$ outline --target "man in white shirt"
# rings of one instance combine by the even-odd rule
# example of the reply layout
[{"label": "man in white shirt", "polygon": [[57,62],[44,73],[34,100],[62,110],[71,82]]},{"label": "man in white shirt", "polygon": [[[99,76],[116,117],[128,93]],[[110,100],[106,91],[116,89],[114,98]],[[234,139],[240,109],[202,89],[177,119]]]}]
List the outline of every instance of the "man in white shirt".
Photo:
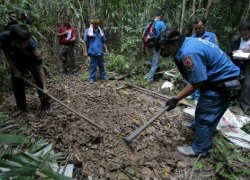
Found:
[{"label": "man in white shirt", "polygon": [[[250,68],[250,59],[246,60],[243,60],[233,59],[233,62],[238,66],[241,68],[241,73],[244,77],[244,81],[242,83],[242,89],[241,94],[239,99],[240,103],[240,105],[245,114],[250,115]],[[247,21],[241,24],[239,28],[240,33],[240,37],[234,38],[233,39],[231,43],[230,52],[229,50],[229,54],[232,58],[233,53],[237,51],[238,50],[243,50],[241,51],[250,53],[250,20],[247,20]]]}]

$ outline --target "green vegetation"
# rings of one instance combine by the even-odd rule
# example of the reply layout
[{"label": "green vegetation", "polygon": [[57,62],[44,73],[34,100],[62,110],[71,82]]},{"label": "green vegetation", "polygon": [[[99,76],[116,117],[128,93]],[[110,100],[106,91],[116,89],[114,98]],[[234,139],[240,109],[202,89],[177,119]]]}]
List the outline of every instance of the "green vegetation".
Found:
[{"label": "green vegetation", "polygon": [[[148,0],[146,1],[136,0],[131,1],[125,0],[41,0],[37,1],[31,0],[2,0],[0,6],[0,30],[8,23],[7,13],[10,11],[26,12],[34,24],[30,27],[33,35],[41,44],[44,54],[46,54],[45,62],[59,67],[58,52],[58,43],[55,31],[63,16],[69,13],[73,18],[73,25],[77,28],[79,35],[77,45],[79,53],[77,58],[80,62],[83,59],[81,51],[82,39],[82,32],[89,24],[89,18],[96,14],[102,18],[104,28],[108,41],[108,47],[112,53],[106,57],[107,69],[109,73],[109,77],[115,74],[124,74],[128,73],[140,86],[147,86],[146,76],[149,70],[149,54],[144,55],[142,46],[141,37],[145,24],[153,18],[156,10],[160,8],[165,12],[165,20],[169,28],[178,28],[189,37],[192,33],[193,27],[193,20],[195,16],[205,16],[207,19],[207,29],[214,32],[217,35],[220,47],[225,51],[227,50],[228,42],[238,31],[239,24],[249,17],[249,0],[240,1],[230,0],[194,0],[190,1],[184,0]],[[48,178],[59,177],[58,174],[54,173],[49,166],[49,162],[62,158],[61,154],[49,152],[34,157],[34,154],[49,144],[42,140],[30,140],[27,136],[25,127],[17,128],[16,124],[0,113],[0,167],[8,168],[11,170],[0,175],[1,179],[19,176],[23,179],[31,179],[48,176]],[[238,176],[250,176],[250,155],[246,153],[244,154],[231,144],[221,135],[217,134],[211,154],[216,162],[215,166],[217,175],[225,179],[239,179]],[[0,92],[10,88],[10,74],[8,68],[3,60],[4,58],[2,53],[0,53]],[[162,59],[159,67],[159,71],[169,70],[175,67],[171,59]],[[181,89],[185,84],[180,75],[173,79],[177,89]],[[203,168],[203,164],[198,162],[194,170],[199,170]],[[88,79],[88,72],[85,71],[82,77],[83,81]],[[249,124],[243,128],[248,132],[250,132]],[[182,7],[186,7],[185,13]],[[59,72],[52,72],[55,74]]]},{"label": "green vegetation", "polygon": [[130,69],[130,65],[129,64],[127,60],[126,62],[125,56],[121,55],[116,55],[112,53],[110,54],[106,57],[107,63],[107,67],[109,71],[115,72],[119,74],[124,74],[128,73]]},{"label": "green vegetation", "polygon": [[18,179],[33,179],[42,178],[63,180],[64,179],[69,179],[57,173],[52,170],[52,163],[54,163],[58,160],[64,159],[63,153],[54,153],[51,149],[51,145],[44,140],[40,139],[28,138],[25,133],[24,129],[20,129],[16,123],[0,112],[0,167],[2,172],[0,174],[0,179],[12,179],[18,177]]},{"label": "green vegetation", "polygon": [[233,144],[229,142],[219,133],[217,133],[213,145],[211,152],[212,155],[215,160],[215,170],[217,175],[225,179],[234,180],[235,180],[239,179],[239,177],[249,177],[250,175],[250,170],[249,172],[250,166],[250,155],[248,151],[248,153],[244,153],[237,149],[236,145]]}]

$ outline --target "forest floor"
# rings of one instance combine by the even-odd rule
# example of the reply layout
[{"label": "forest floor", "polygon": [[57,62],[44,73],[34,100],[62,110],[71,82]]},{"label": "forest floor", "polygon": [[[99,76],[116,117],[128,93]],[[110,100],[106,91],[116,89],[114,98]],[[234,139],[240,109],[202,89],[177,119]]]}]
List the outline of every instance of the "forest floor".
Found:
[{"label": "forest floor", "polygon": [[[186,157],[180,154],[176,150],[177,146],[191,144],[194,134],[192,131],[181,125],[183,121],[190,122],[191,118],[183,113],[181,106],[169,112],[165,112],[162,116],[134,140],[130,148],[124,143],[123,139],[138,127],[142,125],[159,111],[163,109],[165,104],[165,100],[149,95],[123,85],[125,81],[103,81],[97,80],[93,85],[89,85],[86,81],[81,80],[81,73],[73,75],[60,74],[60,80],[54,81],[48,80],[48,89],[51,94],[81,114],[87,117],[99,125],[105,127],[105,131],[102,132],[97,128],[56,102],[52,100],[52,112],[43,116],[39,114],[40,103],[35,88],[28,86],[26,90],[29,113],[14,119],[22,126],[28,125],[32,135],[42,137],[53,143],[55,151],[65,152],[68,160],[75,162],[79,162],[74,171],[74,176],[78,179],[87,179],[91,177],[95,179],[162,179],[210,179],[215,177],[213,164],[213,160],[211,157],[199,159],[199,165],[204,164],[200,167],[196,165],[197,158]],[[4,92],[0,110],[7,114],[11,114],[15,105],[14,97],[12,92]],[[157,91],[160,84],[156,82],[146,88],[150,90]]]}]

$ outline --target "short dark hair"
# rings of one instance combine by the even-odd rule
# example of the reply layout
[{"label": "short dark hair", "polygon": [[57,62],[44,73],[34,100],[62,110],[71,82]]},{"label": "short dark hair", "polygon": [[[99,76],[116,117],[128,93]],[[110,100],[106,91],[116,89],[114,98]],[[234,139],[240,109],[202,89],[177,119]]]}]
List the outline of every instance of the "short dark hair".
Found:
[{"label": "short dark hair", "polygon": [[17,12],[13,11],[9,11],[8,14],[8,16],[13,17],[13,14],[15,14],[15,17],[19,17],[18,16]]},{"label": "short dark hair", "polygon": [[13,41],[14,40],[19,42],[23,42],[28,40],[31,36],[31,35],[27,27],[23,25],[19,25],[15,24],[16,25],[11,25],[10,28],[10,35]]},{"label": "short dark hair", "polygon": [[194,24],[199,24],[197,23],[202,22],[204,26],[205,24],[206,26],[206,19],[203,17],[198,17],[194,20]]},{"label": "short dark hair", "polygon": [[248,20],[246,21],[240,25],[239,30],[240,31],[250,31],[250,20]]},{"label": "short dark hair", "polygon": [[64,15],[63,18],[63,20],[71,20],[71,16],[67,15]]},{"label": "short dark hair", "polygon": [[159,39],[159,43],[162,45],[169,44],[173,44],[179,42],[181,43],[184,39],[184,36],[178,31],[174,29],[169,29],[167,30],[166,30],[162,32],[161,33]]},{"label": "short dark hair", "polygon": [[17,14],[17,12],[13,11],[9,11],[8,14],[9,15],[13,14]]},{"label": "short dark hair", "polygon": [[155,16],[162,16],[160,15],[164,16],[164,12],[161,10],[160,10],[156,12]]}]

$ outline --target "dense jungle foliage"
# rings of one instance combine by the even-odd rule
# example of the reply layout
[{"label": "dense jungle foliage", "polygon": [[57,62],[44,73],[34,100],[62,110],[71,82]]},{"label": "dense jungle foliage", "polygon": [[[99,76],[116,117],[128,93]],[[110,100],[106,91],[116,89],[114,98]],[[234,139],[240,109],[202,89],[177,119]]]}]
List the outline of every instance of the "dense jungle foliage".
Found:
[{"label": "dense jungle foliage", "polygon": [[[145,75],[148,70],[148,54],[144,55],[141,37],[146,23],[152,20],[156,11],[160,9],[165,12],[164,20],[169,28],[175,28],[179,30],[187,36],[191,35],[193,31],[193,21],[196,16],[204,16],[207,20],[207,30],[214,32],[217,36],[220,47],[226,52],[230,39],[237,34],[240,23],[249,18],[250,0],[242,0],[238,1],[232,0],[151,0],[144,1],[138,0],[36,0],[0,0],[0,31],[8,22],[8,12],[13,11],[27,14],[32,23],[30,26],[33,36],[38,40],[44,53],[44,61],[47,66],[51,67],[60,65],[58,50],[58,40],[55,33],[57,28],[61,23],[64,15],[70,15],[73,20],[73,24],[77,29],[78,34],[77,47],[77,61],[80,64],[85,62],[82,55],[82,46],[83,42],[82,38],[84,29],[89,26],[89,19],[97,14],[102,20],[102,26],[105,31],[108,41],[108,47],[111,53],[106,58],[109,72],[113,72],[119,74],[124,74],[129,73],[134,75],[132,77],[141,82],[141,84],[146,83]],[[242,175],[249,176],[249,164],[245,165],[244,162],[249,162],[249,153],[243,158],[235,155],[236,147],[232,146],[228,149],[228,144],[224,141],[217,141],[216,146],[218,150],[212,150],[213,157],[218,161],[216,168],[217,174],[227,179],[237,179],[237,175]],[[10,77],[8,68],[4,60],[3,54],[0,51],[0,92],[10,87]],[[162,61],[158,70],[169,70],[174,67],[173,62],[169,60]],[[37,161],[35,167],[44,167],[44,162]],[[235,168],[238,160],[244,163],[239,168]],[[41,169],[41,172],[51,174],[47,169]],[[25,159],[28,155],[18,151]],[[34,167],[30,173],[37,173]],[[6,118],[4,117],[0,121],[5,122]],[[85,73],[83,79],[89,74]],[[0,155],[3,157],[5,151]],[[219,140],[223,137],[217,137]],[[21,144],[28,144],[26,142]]]},{"label": "dense jungle foliage", "polygon": [[[126,68],[133,72],[143,72],[143,65],[147,63],[143,54],[141,36],[146,23],[152,20],[156,11],[160,9],[165,12],[165,22],[169,28],[177,28],[188,36],[192,34],[193,28],[193,21],[196,16],[204,16],[207,20],[207,29],[215,33],[217,36],[220,47],[226,51],[229,40],[238,32],[238,28],[240,23],[248,18],[249,14],[249,0],[236,1],[230,0],[194,0],[190,1],[186,0],[161,0],[157,1],[151,0],[146,1],[132,0],[52,0],[41,0],[37,1],[27,0],[1,0],[0,9],[0,29],[8,22],[8,17],[7,12],[14,11],[26,13],[33,23],[31,27],[34,37],[42,44],[43,49],[49,52],[48,62],[53,64],[51,56],[58,55],[57,52],[58,43],[55,32],[57,27],[62,21],[62,17],[67,14],[72,16],[73,20],[73,25],[78,29],[78,42],[77,44],[79,48],[78,59],[82,60],[81,46],[82,42],[82,33],[85,28],[89,26],[89,19],[95,15],[101,16],[102,22],[102,26],[106,33],[108,40],[108,45],[114,57],[124,59],[129,65],[125,64],[122,71]],[[169,64],[164,64],[163,68],[169,68]],[[164,62],[169,63],[169,61]]]}]

